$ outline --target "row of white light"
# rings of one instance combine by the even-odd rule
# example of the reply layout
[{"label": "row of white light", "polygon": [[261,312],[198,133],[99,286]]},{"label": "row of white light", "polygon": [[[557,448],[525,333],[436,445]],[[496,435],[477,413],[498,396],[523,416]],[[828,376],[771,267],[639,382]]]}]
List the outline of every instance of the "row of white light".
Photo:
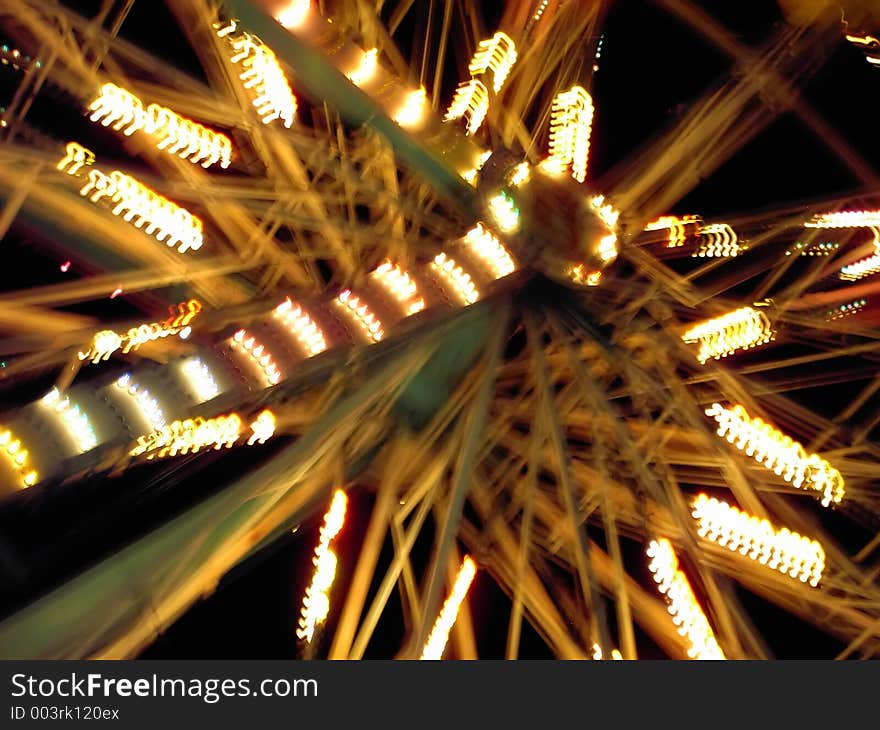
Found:
[{"label": "row of white light", "polygon": [[846,265],[841,268],[839,275],[841,279],[849,281],[854,281],[874,274],[880,272],[880,226],[872,224],[869,228],[873,234],[874,240],[873,239],[874,252],[873,254],[852,264]]},{"label": "row of white light", "polygon": [[336,490],[329,508],[325,515],[312,562],[315,568],[311,581],[307,588],[303,599],[300,618],[296,632],[297,637],[307,644],[311,642],[318,627],[325,622],[329,614],[329,593],[335,578],[338,561],[336,555],[331,548],[331,543],[343,527],[347,504],[347,494],[342,490]]},{"label": "row of white light", "polygon": [[130,374],[126,373],[116,381],[116,387],[133,402],[147,426],[147,431],[155,431],[165,427],[166,423],[165,415],[157,399],[146,389],[133,382]]},{"label": "row of white light", "polygon": [[192,299],[177,305],[177,314],[172,307],[168,309],[173,313],[165,320],[160,322],[146,323],[130,328],[125,332],[119,333],[113,330],[102,330],[94,334],[88,350],[78,352],[79,360],[90,360],[93,364],[108,360],[117,350],[127,353],[149,342],[175,335],[185,339],[191,334],[190,322],[201,312],[201,304],[196,300]]},{"label": "row of white light", "polygon": [[431,267],[454,293],[462,305],[472,304],[479,300],[480,294],[470,275],[453,259],[442,252],[437,254],[431,263]]},{"label": "row of white light", "polygon": [[181,370],[192,393],[198,402],[205,402],[219,396],[220,390],[209,367],[198,356],[184,360],[181,364]]},{"label": "row of white light", "polygon": [[239,76],[244,88],[251,92],[253,98],[252,103],[265,125],[277,120],[288,128],[292,127],[297,108],[297,103],[285,74],[274,52],[255,36],[239,29],[236,20],[231,20],[224,24],[215,24],[217,35],[228,43],[233,54],[229,60],[234,64],[241,64],[243,70]]},{"label": "row of white light", "polygon": [[[220,449],[233,447],[247,432],[243,419],[236,412],[207,419],[200,417],[175,421],[148,434],[139,437],[136,446],[129,452],[131,456],[145,455],[148,460],[181,454],[194,453],[206,448]],[[246,444],[263,443],[275,434],[276,419],[272,411],[266,409],[259,413],[249,425],[250,432]]]},{"label": "row of white light", "polygon": [[383,322],[370,310],[369,306],[350,290],[346,289],[339,294],[334,301],[343,313],[347,316],[349,320],[354,322],[367,338],[374,342],[380,342],[384,336]]},{"label": "row of white light", "polygon": [[[150,235],[183,253],[189,250],[198,250],[203,244],[203,223],[199,218],[167,198],[158,194],[132,177],[117,170],[106,173],[96,168],[89,171],[87,183],[80,189],[80,194],[96,204],[107,198],[112,213]],[[94,153],[75,142],[68,142],[65,155],[56,165],[56,169],[72,176],[79,176],[80,170],[93,164],[95,159]]]},{"label": "row of white light", "polygon": [[874,238],[874,254],[851,264],[842,267],[839,275],[842,280],[855,281],[880,272],[880,210],[860,210],[858,211],[841,211],[815,215],[803,225],[808,228],[868,228],[872,231]]},{"label": "row of white light", "polygon": [[819,543],[785,528],[777,529],[767,520],[750,515],[723,501],[700,494],[695,499],[692,505],[692,514],[698,525],[698,534],[702,537],[789,576],[816,587],[819,583],[825,564],[825,552]]},{"label": "row of white light", "polygon": [[514,272],[517,268],[514,260],[508,251],[494,235],[480,223],[478,223],[466,233],[463,240],[464,244],[485,264],[495,279],[500,279]]},{"label": "row of white light", "polygon": [[447,645],[450,632],[458,616],[461,607],[476,573],[476,565],[470,556],[465,556],[460,566],[451,590],[445,601],[429,635],[420,657],[421,660],[440,660]]},{"label": "row of white light", "polygon": [[310,316],[297,304],[288,298],[276,307],[273,314],[295,338],[299,346],[305,350],[307,356],[317,355],[327,349],[327,342],[324,334]]},{"label": "row of white light", "polygon": [[38,479],[38,472],[31,465],[29,461],[29,453],[19,438],[10,429],[0,429],[0,451],[8,461],[12,469],[19,474],[21,486],[26,488],[34,485]]},{"label": "row of white light", "polygon": [[808,221],[804,223],[804,227],[811,228],[846,228],[880,226],[880,210],[861,210],[857,211],[841,211],[815,215]]},{"label": "row of white light", "polygon": [[555,96],[551,109],[549,155],[541,164],[542,169],[553,174],[561,174],[570,167],[572,176],[579,182],[585,181],[587,171],[594,106],[591,95],[582,87],[576,86]]},{"label": "row of white light", "polygon": [[138,131],[142,131],[154,140],[158,149],[163,150],[206,168],[218,162],[223,169],[230,165],[232,156],[232,142],[226,135],[210,129],[190,119],[181,116],[169,109],[155,104],[145,105],[136,95],[111,83],[105,83],[88,107],[91,120],[129,136]]},{"label": "row of white light", "polygon": [[697,233],[701,238],[697,248],[691,256],[696,257],[720,257],[724,258],[735,257],[742,251],[736,233],[731,226],[725,223],[717,223],[699,227]]},{"label": "row of white light", "polygon": [[664,538],[650,541],[647,551],[650,560],[649,567],[660,592],[666,599],[668,609],[680,635],[689,640],[689,646],[687,651],[689,658],[704,660],[710,659],[721,660],[725,658],[712,629],[697,600],[686,576],[679,568],[677,556],[670,542]]},{"label": "row of white light", "polygon": [[176,247],[180,253],[201,248],[203,244],[203,225],[201,220],[182,207],[155,192],[132,177],[115,169],[108,174],[96,169],[89,171],[88,180],[79,193],[95,204],[104,198],[109,198],[113,215],[118,216],[170,247]]},{"label": "row of white light", "polygon": [[713,358],[720,359],[741,350],[753,348],[770,342],[775,336],[775,332],[767,315],[763,310],[755,307],[743,307],[726,314],[699,323],[689,328],[681,337],[685,343],[699,343],[697,358],[701,364]]},{"label": "row of white light", "polygon": [[697,216],[687,216],[681,217],[669,215],[667,216],[662,216],[647,224],[643,230],[647,232],[659,230],[668,230],[667,247],[672,248],[683,246],[687,238],[686,225],[699,223],[701,219]]},{"label": "row of white light", "polygon": [[410,316],[425,309],[425,301],[419,294],[417,286],[412,277],[399,266],[394,264],[387,259],[369,275],[376,282],[402,306],[405,316]]},{"label": "row of white light", "polygon": [[87,413],[76,403],[71,401],[68,396],[62,396],[59,390],[54,387],[41,400],[42,405],[55,413],[76,446],[77,453],[84,453],[96,447],[98,442],[97,436]]},{"label": "row of white light", "polygon": [[277,384],[281,378],[281,373],[271,354],[266,347],[244,329],[239,329],[228,341],[233,350],[242,353],[247,359],[260,373],[266,387]]},{"label": "row of white light", "polygon": [[814,453],[808,454],[803,445],[759,418],[750,416],[740,404],[727,409],[716,402],[705,413],[718,423],[717,434],[796,488],[818,492],[822,496],[821,505],[828,506],[832,503],[840,503],[845,495],[845,483],[841,473],[825,459]]},{"label": "row of white light", "polygon": [[495,94],[500,92],[517,58],[515,43],[505,33],[498,31],[490,38],[480,42],[469,65],[471,79],[459,85],[443,120],[448,121],[467,118],[466,134],[473,135],[478,131],[488,112],[490,100],[490,96],[486,83],[488,74],[492,74],[492,87]]}]

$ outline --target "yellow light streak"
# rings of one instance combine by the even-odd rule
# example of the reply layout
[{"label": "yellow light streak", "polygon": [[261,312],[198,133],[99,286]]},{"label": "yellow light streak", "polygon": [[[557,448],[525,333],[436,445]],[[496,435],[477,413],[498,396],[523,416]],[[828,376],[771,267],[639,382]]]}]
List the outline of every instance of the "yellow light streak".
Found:
[{"label": "yellow light streak", "polygon": [[512,197],[502,191],[489,198],[488,203],[489,212],[493,221],[499,230],[505,233],[512,233],[519,229],[520,213]]},{"label": "yellow light streak", "polygon": [[76,446],[78,453],[84,453],[96,447],[98,443],[97,437],[87,413],[76,403],[71,401],[67,396],[62,397],[58,389],[54,387],[41,400],[41,404],[55,414]]},{"label": "yellow light streak", "polygon": [[469,72],[472,78],[491,71],[493,78],[493,89],[496,94],[500,92],[509,74],[517,59],[517,52],[514,42],[505,33],[498,31],[491,38],[480,41],[469,67]]},{"label": "yellow light streak", "polygon": [[500,279],[514,272],[517,267],[515,262],[509,252],[497,238],[479,222],[469,230],[463,239],[465,244],[486,266],[495,279]]},{"label": "yellow light streak", "polygon": [[419,294],[417,287],[411,276],[398,265],[393,264],[390,260],[385,260],[375,271],[370,274],[370,278],[374,280],[398,302],[403,309],[405,316],[409,316],[425,309],[425,301]]},{"label": "yellow light streak", "polygon": [[235,350],[244,354],[260,373],[266,387],[279,383],[282,376],[277,365],[271,355],[264,346],[245,330],[240,328],[228,341],[231,347]]},{"label": "yellow light streak", "polygon": [[669,229],[669,234],[667,242],[667,247],[673,248],[683,246],[687,238],[686,225],[700,221],[699,216],[685,216],[680,218],[676,216],[662,216],[645,226],[644,231],[651,231]]},{"label": "yellow light streak", "polygon": [[65,148],[66,154],[56,165],[57,170],[66,174],[73,176],[77,175],[80,169],[85,166],[89,166],[93,164],[95,160],[95,156],[92,151],[76,142],[72,141],[67,143]]},{"label": "yellow light streak", "polygon": [[467,119],[466,135],[472,135],[476,133],[487,115],[489,104],[489,98],[488,91],[483,83],[476,79],[471,79],[458,85],[452,101],[445,116],[443,121],[450,121],[463,118]]},{"label": "yellow light streak", "polygon": [[296,633],[297,637],[307,643],[311,642],[317,629],[326,619],[329,614],[329,593],[335,578],[337,563],[337,557],[330,547],[332,541],[340,531],[344,524],[347,502],[347,496],[343,490],[336,490],[329,509],[325,515],[319,535],[319,541],[312,561],[315,569],[312,579],[306,590]]},{"label": "yellow light streak", "polygon": [[590,198],[590,203],[592,207],[608,228],[612,229],[616,228],[619,219],[620,213],[610,202],[606,201],[605,197],[601,195],[597,195]]},{"label": "yellow light streak", "polygon": [[568,269],[567,274],[571,281],[577,285],[596,286],[600,283],[602,272],[599,270],[589,270],[582,264],[577,264]]},{"label": "yellow light streak", "polygon": [[[241,416],[234,412],[207,419],[200,417],[182,420],[176,420],[160,429],[138,438],[136,446],[129,452],[131,456],[145,455],[148,460],[181,454],[195,453],[208,447],[218,450],[224,448],[232,448],[247,431]],[[247,441],[248,445],[263,443],[274,434],[276,420],[271,410],[263,410],[250,424],[251,434]]]},{"label": "yellow light streak", "polygon": [[441,659],[447,644],[450,632],[457,618],[461,606],[476,574],[476,566],[470,556],[465,556],[460,566],[451,591],[444,603],[423,649],[420,660],[437,660]]},{"label": "yellow light streak", "polygon": [[252,102],[264,125],[279,119],[287,129],[292,126],[297,108],[297,103],[287,78],[274,52],[257,37],[238,29],[236,20],[230,20],[226,25],[215,24],[218,36],[224,39],[228,44],[232,53],[229,60],[234,64],[240,64],[243,70],[239,76],[244,88],[253,96]]},{"label": "yellow light streak", "polygon": [[590,203],[593,209],[599,216],[611,232],[601,238],[596,252],[603,264],[607,265],[617,257],[618,253],[616,228],[620,213],[616,208],[605,200],[604,196],[599,195],[590,198]]},{"label": "yellow light streak", "polygon": [[90,120],[129,136],[138,131],[142,131],[153,139],[158,149],[163,150],[206,168],[218,162],[223,169],[231,163],[232,151],[231,141],[227,136],[203,126],[168,109],[155,104],[144,105],[140,99],[130,92],[111,83],[106,83],[101,88],[97,96],[88,106]]},{"label": "yellow light streak", "polygon": [[80,189],[80,194],[95,204],[107,197],[112,213],[170,247],[176,247],[180,253],[201,248],[203,244],[203,223],[198,217],[147,187],[132,177],[117,170],[106,174],[97,168],[89,171],[88,182]]},{"label": "yellow light streak", "polygon": [[785,528],[777,529],[767,520],[750,515],[723,501],[700,494],[695,499],[692,505],[692,514],[698,524],[698,535],[759,563],[815,587],[819,583],[825,564],[825,552],[819,543]]},{"label": "yellow light streak", "polygon": [[814,453],[808,455],[803,445],[759,418],[750,416],[740,404],[727,409],[716,402],[706,411],[706,415],[713,418],[718,424],[717,434],[763,466],[796,488],[816,492],[822,495],[821,504],[826,507],[833,503],[840,503],[845,495],[845,483],[841,473],[826,460]]},{"label": "yellow light streak", "polygon": [[157,399],[146,389],[140,387],[132,381],[130,374],[125,374],[116,381],[116,386],[133,402],[147,426],[147,431],[157,431],[166,425],[165,415]]},{"label": "yellow light streak", "polygon": [[689,658],[700,660],[724,660],[725,656],[716,639],[713,631],[694,594],[687,577],[679,568],[678,559],[670,542],[664,538],[650,541],[647,554],[651,559],[649,566],[660,593],[664,596],[670,614],[679,634],[687,639],[690,645],[687,651]]},{"label": "yellow light streak", "polygon": [[191,358],[184,361],[181,365],[181,370],[186,380],[191,391],[199,403],[213,399],[220,393],[220,389],[207,365],[199,358]]},{"label": "yellow light streak", "polygon": [[470,275],[466,272],[451,258],[441,252],[432,260],[431,267],[453,291],[462,304],[466,305],[475,303],[479,298],[480,294]]},{"label": "yellow light streak", "polygon": [[237,441],[243,430],[243,422],[237,412],[208,419],[200,417],[182,420],[176,420],[162,428],[138,438],[136,446],[129,452],[131,456],[146,455],[147,459],[161,458],[181,454],[195,453],[204,448],[213,447],[216,451],[224,447],[231,448]]},{"label": "yellow light streak", "polygon": [[358,86],[365,84],[373,77],[378,67],[378,48],[372,48],[364,52],[357,67],[347,76],[351,82]]},{"label": "yellow light streak", "polygon": [[14,471],[18,473],[22,487],[26,488],[34,485],[38,480],[38,474],[36,470],[32,469],[29,463],[29,451],[24,448],[20,439],[11,430],[3,429],[0,433],[0,450]]},{"label": "yellow light streak", "polygon": [[417,126],[422,120],[426,109],[427,101],[426,92],[424,88],[420,88],[409,93],[394,116],[394,121],[402,127],[409,128]]},{"label": "yellow light streak", "polygon": [[349,319],[354,322],[367,337],[374,342],[379,342],[385,337],[382,323],[364,302],[347,288],[340,293],[334,301],[341,310],[346,313]]},{"label": "yellow light streak", "polygon": [[486,150],[480,154],[478,158],[475,162],[473,168],[462,173],[462,178],[472,185],[476,183],[479,172],[492,153],[491,150]]},{"label": "yellow light streak", "polygon": [[288,29],[292,29],[299,28],[305,21],[309,14],[311,8],[311,4],[310,0],[292,0],[283,8],[278,10],[274,17],[282,26]]},{"label": "yellow light streak", "polygon": [[547,164],[547,169],[565,169],[571,166],[573,178],[582,183],[586,179],[594,106],[590,94],[580,86],[575,86],[567,91],[557,94],[552,104],[550,127],[550,143],[549,148],[550,160]]},{"label": "yellow light streak", "polygon": [[250,423],[250,428],[252,432],[247,442],[248,446],[257,443],[261,444],[264,443],[275,434],[276,424],[276,419],[274,413],[267,409],[259,413],[257,417]]},{"label": "yellow light streak", "polygon": [[189,334],[188,330],[191,322],[201,311],[201,305],[195,298],[177,305],[176,314],[173,307],[169,308],[171,315],[164,321],[145,324],[130,328],[127,332],[121,334],[111,330],[102,330],[94,334],[90,347],[84,352],[78,352],[79,360],[90,359],[93,364],[108,360],[112,354],[120,350],[124,353],[136,350],[145,343],[170,336]]},{"label": "yellow light streak", "polygon": [[880,47],[880,40],[870,35],[860,36],[846,34],[846,39],[852,43],[860,45]]},{"label": "yellow light streak", "polygon": [[287,298],[275,308],[273,315],[283,323],[287,330],[291,333],[298,343],[305,351],[307,356],[317,355],[327,349],[327,342],[323,332],[306,312],[297,304]]},{"label": "yellow light streak", "polygon": [[511,172],[508,179],[511,186],[518,187],[529,181],[531,176],[531,168],[528,162],[523,161],[516,165]]},{"label": "yellow light streak", "polygon": [[736,232],[726,222],[699,227],[697,232],[701,239],[697,249],[691,256],[696,257],[713,257],[728,258],[735,257],[740,253],[741,249]]},{"label": "yellow light streak", "polygon": [[743,307],[727,314],[698,323],[681,336],[685,343],[700,343],[697,358],[702,365],[711,358],[720,359],[741,350],[757,347],[773,340],[775,335],[769,319],[765,313],[753,307]]}]

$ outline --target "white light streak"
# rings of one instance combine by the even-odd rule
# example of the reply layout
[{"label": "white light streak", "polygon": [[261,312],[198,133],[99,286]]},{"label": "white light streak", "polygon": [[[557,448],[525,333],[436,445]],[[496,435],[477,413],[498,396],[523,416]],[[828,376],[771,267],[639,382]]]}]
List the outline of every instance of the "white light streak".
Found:
[{"label": "white light streak", "polygon": [[570,90],[558,93],[554,99],[551,112],[549,153],[551,158],[546,167],[558,169],[572,168],[572,175],[579,183],[586,179],[594,106],[590,94],[580,86],[574,86]]},{"label": "white light streak", "polygon": [[767,520],[752,516],[725,502],[701,494],[693,501],[692,514],[698,524],[698,534],[702,537],[761,564],[816,587],[819,583],[825,564],[825,551],[819,543],[785,528],[777,529]]},{"label": "white light streak", "polygon": [[517,52],[514,42],[504,33],[499,31],[494,34],[492,38],[480,41],[469,67],[469,73],[474,77],[491,71],[493,78],[493,89],[496,94],[500,92],[511,70],[517,59]]},{"label": "white light streak", "polygon": [[165,415],[157,399],[150,394],[149,390],[140,387],[131,381],[131,374],[125,374],[116,381],[116,385],[134,404],[147,427],[147,431],[155,431],[165,427],[166,423]]},{"label": "white light streak", "polygon": [[191,358],[182,362],[181,370],[193,395],[199,403],[213,399],[219,394],[220,390],[208,366],[199,358]]},{"label": "white light streak", "polygon": [[479,298],[480,294],[470,275],[453,259],[441,252],[432,260],[431,267],[453,291],[462,304],[466,305],[475,303]]},{"label": "white light streak", "polygon": [[731,408],[722,407],[719,403],[714,403],[705,413],[718,423],[717,435],[721,437],[796,488],[817,492],[822,495],[821,504],[826,507],[833,503],[840,503],[845,495],[845,482],[839,471],[817,454],[808,454],[802,444],[757,417],[751,417],[741,405],[735,405]]},{"label": "white light streak", "polygon": [[425,309],[425,301],[419,294],[416,284],[412,277],[398,265],[393,264],[390,260],[385,260],[375,271],[370,274],[370,278],[374,280],[400,304],[406,316],[410,316]]},{"label": "white light streak", "polygon": [[237,21],[233,20],[223,26],[215,25],[219,36],[225,39],[233,52],[229,60],[234,64],[240,64],[243,70],[239,77],[243,84],[253,97],[252,103],[264,124],[279,120],[287,129],[292,126],[297,108],[297,103],[285,74],[274,52],[257,37],[237,29]]},{"label": "white light streak", "polygon": [[329,509],[325,515],[319,536],[319,541],[312,561],[315,567],[315,572],[304,596],[298,628],[296,632],[297,637],[307,643],[312,641],[316,630],[326,619],[329,614],[329,592],[335,579],[337,564],[336,554],[331,550],[331,542],[341,530],[344,524],[347,502],[347,497],[344,491],[336,489]]},{"label": "white light streak", "polygon": [[327,349],[327,341],[322,331],[302,308],[288,298],[274,309],[274,316],[282,322],[286,328],[294,337],[300,347],[304,349],[307,356],[314,356]]},{"label": "white light streak", "polygon": [[420,656],[420,660],[437,660],[441,659],[447,643],[450,632],[457,618],[461,606],[476,574],[476,566],[470,556],[465,556],[462,562],[450,593],[444,603]]},{"label": "white light streak", "polygon": [[481,223],[477,223],[473,228],[468,231],[463,240],[465,244],[485,265],[496,280],[513,273],[516,269],[516,263],[508,251],[492,233],[485,228]]},{"label": "white light streak", "polygon": [[677,558],[669,540],[662,539],[650,541],[647,554],[651,559],[649,566],[660,593],[665,597],[668,609],[680,635],[689,640],[688,656],[692,659],[705,660],[723,660],[725,657],[684,573],[679,568]]},{"label": "white light streak", "polygon": [[58,389],[54,388],[41,399],[42,405],[54,412],[75,444],[78,453],[84,453],[96,447],[98,443],[97,437],[87,413],[77,404],[73,402],[66,396],[62,397]]},{"label": "white light streak", "polygon": [[362,300],[350,290],[346,289],[340,293],[334,301],[370,340],[377,342],[381,341],[384,336],[383,324]]}]

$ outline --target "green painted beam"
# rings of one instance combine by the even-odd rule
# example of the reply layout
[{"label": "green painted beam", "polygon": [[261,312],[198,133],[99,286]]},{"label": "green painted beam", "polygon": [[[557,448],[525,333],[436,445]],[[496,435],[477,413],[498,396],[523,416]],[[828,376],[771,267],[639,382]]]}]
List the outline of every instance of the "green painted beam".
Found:
[{"label": "green painted beam", "polygon": [[225,6],[240,22],[242,27],[261,38],[296,75],[295,87],[316,102],[325,102],[337,111],[345,122],[353,126],[368,126],[384,137],[393,148],[398,159],[402,164],[416,173],[444,199],[469,213],[474,210],[475,192],[442,158],[395,123],[378,104],[351,82],[329,62],[323,53],[305,43],[289,32],[267,13],[248,0],[225,0]]}]

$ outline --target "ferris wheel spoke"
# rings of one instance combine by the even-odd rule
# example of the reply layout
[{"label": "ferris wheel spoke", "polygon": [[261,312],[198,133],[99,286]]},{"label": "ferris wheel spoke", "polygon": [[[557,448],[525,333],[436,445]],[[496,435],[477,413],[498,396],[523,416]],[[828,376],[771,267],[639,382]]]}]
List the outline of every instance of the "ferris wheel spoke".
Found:
[{"label": "ferris wheel spoke", "polygon": [[[876,173],[857,151],[852,148],[840,134],[791,87],[791,82],[775,70],[770,69],[771,78],[776,84],[775,93],[782,103],[792,108],[820,142],[825,143],[839,159],[844,160],[856,176],[866,184],[876,186],[880,181]],[[709,14],[689,0],[661,0],[661,4],[712,42],[739,64],[745,67],[749,67],[758,61],[755,53],[737,41],[736,37],[711,18]]]}]

